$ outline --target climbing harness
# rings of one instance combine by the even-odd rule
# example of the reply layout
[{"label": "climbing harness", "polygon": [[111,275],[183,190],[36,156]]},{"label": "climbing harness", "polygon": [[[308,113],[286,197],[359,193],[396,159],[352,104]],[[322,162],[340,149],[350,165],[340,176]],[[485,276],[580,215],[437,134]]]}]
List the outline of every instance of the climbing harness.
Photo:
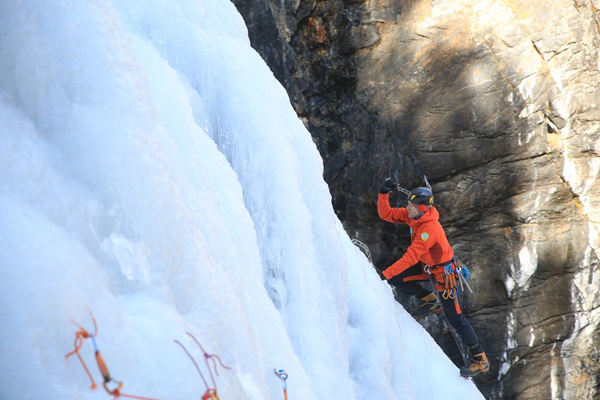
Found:
[{"label": "climbing harness", "polygon": [[280,378],[284,395],[284,400],[288,400],[287,393],[287,386],[286,381],[288,378],[288,374],[282,369],[278,370],[274,368],[274,373]]},{"label": "climbing harness", "polygon": [[[120,391],[123,386],[123,382],[116,381],[111,377],[105,362],[98,348],[95,338],[97,337],[98,331],[96,320],[90,310],[90,314],[94,325],[94,333],[92,334],[85,330],[82,326],[71,320],[79,329],[75,334],[74,349],[64,357],[67,358],[74,354],[76,354],[83,367],[91,381],[91,389],[95,390],[97,386],[79,351],[83,345],[84,339],[91,339],[94,349],[96,361],[104,380],[103,385],[108,394],[112,395],[114,400],[120,397],[125,397],[143,400],[156,400],[151,398],[130,395],[121,393]],[[109,389],[109,383],[113,382],[117,386],[113,389]]]},{"label": "climbing harness", "polygon": [[186,332],[187,335],[191,337],[203,353],[207,369],[210,375],[213,387],[210,387],[195,359],[194,358],[183,344],[177,340],[174,340],[184,351],[188,356],[194,365],[205,385],[207,389],[201,399],[202,400],[220,400],[217,392],[217,388],[216,384],[209,361],[210,360],[213,364],[212,368],[214,369],[216,375],[218,375],[216,359],[223,368],[228,369],[232,369],[223,364],[219,356],[212,354],[208,354],[198,340],[190,333]]},{"label": "climbing harness", "polygon": [[[443,292],[441,292],[441,297],[446,300],[451,299],[455,299],[458,293],[458,289],[456,279],[456,272],[453,266],[454,261],[449,262],[451,263],[437,265],[432,267],[428,265],[424,265],[424,270],[427,274],[433,285],[436,293],[440,291],[438,288],[443,288]],[[444,281],[442,282],[437,281],[432,271],[432,270],[439,268],[443,268],[443,275]]]}]

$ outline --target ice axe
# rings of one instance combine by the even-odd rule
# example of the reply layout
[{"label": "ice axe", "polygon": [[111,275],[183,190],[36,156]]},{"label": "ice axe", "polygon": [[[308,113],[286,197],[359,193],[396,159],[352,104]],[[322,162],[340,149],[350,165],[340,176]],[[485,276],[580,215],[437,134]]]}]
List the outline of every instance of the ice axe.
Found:
[{"label": "ice axe", "polygon": [[[410,197],[411,191],[407,189],[399,185],[401,184],[396,184],[396,190],[405,194]],[[431,186],[428,181],[426,175],[423,176],[424,179],[425,187],[433,193]]]}]

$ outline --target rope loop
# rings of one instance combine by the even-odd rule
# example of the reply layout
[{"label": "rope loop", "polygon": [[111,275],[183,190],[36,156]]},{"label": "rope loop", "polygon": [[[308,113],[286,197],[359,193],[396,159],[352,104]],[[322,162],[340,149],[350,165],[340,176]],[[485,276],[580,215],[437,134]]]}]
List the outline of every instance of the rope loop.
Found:
[{"label": "rope loop", "polygon": [[[222,368],[231,369],[230,367],[224,365],[219,356],[214,354],[208,354],[198,340],[190,333],[186,332],[198,346],[203,354],[208,372],[209,372],[212,383],[212,387],[210,387],[195,359],[183,344],[179,340],[174,340],[185,352],[192,362],[206,387],[206,391],[201,400],[219,400],[217,393],[217,386],[213,374],[213,368],[216,375],[218,376],[217,364],[216,360],[220,364]],[[212,369],[209,363],[210,360],[212,363]]]}]

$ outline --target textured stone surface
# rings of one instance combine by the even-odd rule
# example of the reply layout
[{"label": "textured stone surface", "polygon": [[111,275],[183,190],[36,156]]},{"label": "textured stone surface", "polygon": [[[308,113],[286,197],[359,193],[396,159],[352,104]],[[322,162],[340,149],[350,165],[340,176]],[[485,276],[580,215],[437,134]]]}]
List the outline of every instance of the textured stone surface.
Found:
[{"label": "textured stone surface", "polygon": [[[393,176],[408,188],[422,184],[421,176],[426,173],[432,185],[445,228],[458,256],[473,270],[471,285],[477,292],[464,298],[464,307],[492,361],[491,373],[475,381],[488,399],[525,399],[600,398],[600,272],[599,268],[600,240],[600,57],[600,0],[546,0],[543,7],[535,0],[422,0],[234,1],[246,21],[252,43],[288,91],[294,107],[314,137],[325,164],[325,178],[331,189],[335,209],[349,234],[368,244],[377,264],[383,268],[402,255],[408,244],[408,230],[379,220],[376,213],[376,191],[386,176]],[[392,200],[402,204],[398,194]]]}]

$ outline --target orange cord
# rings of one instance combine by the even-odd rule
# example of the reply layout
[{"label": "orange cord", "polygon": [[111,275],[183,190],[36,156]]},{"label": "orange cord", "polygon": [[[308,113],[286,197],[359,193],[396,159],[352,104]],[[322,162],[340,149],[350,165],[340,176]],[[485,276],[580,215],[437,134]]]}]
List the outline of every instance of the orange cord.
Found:
[{"label": "orange cord", "polygon": [[[91,374],[79,352],[80,349],[83,345],[83,339],[91,338],[91,335],[83,328],[78,324],[75,321],[71,320],[72,323],[79,327],[79,330],[75,334],[74,346],[74,350],[66,355],[65,358],[67,358],[74,354],[76,354],[83,367],[91,381],[91,389],[94,390],[98,387],[94,380]],[[98,330],[96,321],[93,315],[91,315],[94,324],[95,334],[96,335]]]}]

